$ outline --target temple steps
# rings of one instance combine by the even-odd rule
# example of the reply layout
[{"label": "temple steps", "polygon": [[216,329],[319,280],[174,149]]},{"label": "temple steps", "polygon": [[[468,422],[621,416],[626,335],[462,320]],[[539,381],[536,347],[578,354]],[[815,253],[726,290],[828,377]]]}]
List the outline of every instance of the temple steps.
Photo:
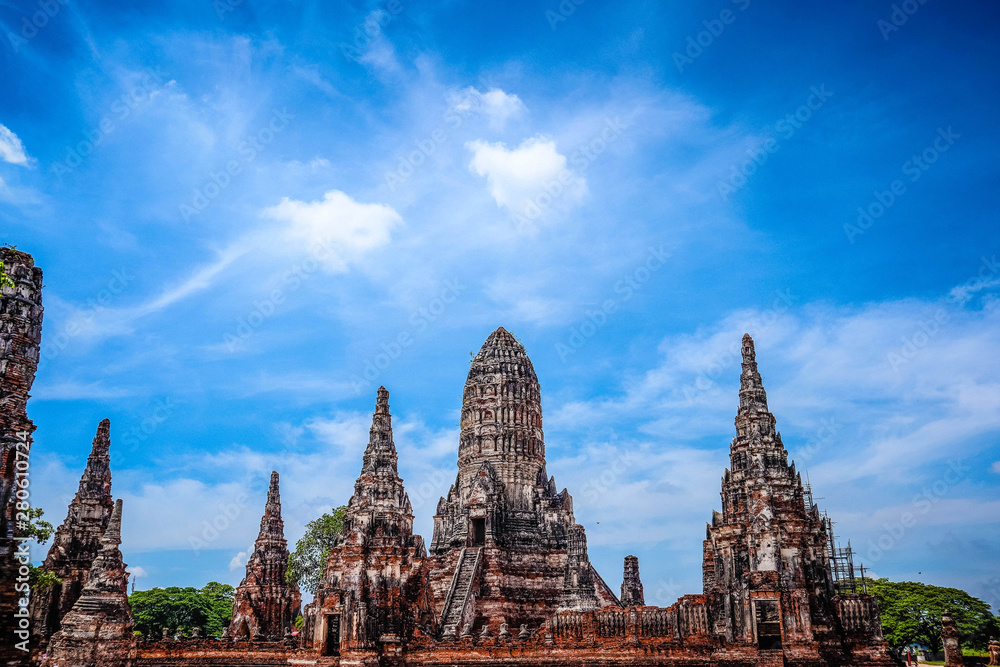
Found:
[{"label": "temple steps", "polygon": [[481,556],[482,547],[467,547],[462,550],[442,617],[443,636],[454,636],[457,631],[473,587]]}]

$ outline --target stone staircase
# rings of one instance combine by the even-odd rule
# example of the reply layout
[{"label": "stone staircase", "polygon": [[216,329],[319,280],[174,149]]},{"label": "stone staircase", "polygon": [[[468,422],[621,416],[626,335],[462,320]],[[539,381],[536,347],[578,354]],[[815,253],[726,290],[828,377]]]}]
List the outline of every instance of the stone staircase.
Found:
[{"label": "stone staircase", "polygon": [[467,547],[462,550],[442,616],[443,637],[453,637],[457,636],[466,606],[469,600],[480,562],[482,547]]}]

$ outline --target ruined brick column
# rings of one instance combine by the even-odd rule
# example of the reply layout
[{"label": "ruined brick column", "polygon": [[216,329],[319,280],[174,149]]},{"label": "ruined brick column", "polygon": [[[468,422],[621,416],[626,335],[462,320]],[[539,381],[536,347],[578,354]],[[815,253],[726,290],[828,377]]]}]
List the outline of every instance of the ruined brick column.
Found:
[{"label": "ruined brick column", "polygon": [[942,622],[941,637],[944,649],[945,659],[945,667],[963,667],[964,663],[962,651],[959,638],[959,633],[956,625],[952,617],[946,612],[942,618]]},{"label": "ruined brick column", "polygon": [[645,606],[643,587],[640,579],[638,558],[633,555],[629,555],[624,558],[623,579],[621,591],[621,602],[623,607],[638,606]]},{"label": "ruined brick column", "polygon": [[341,664],[363,661],[377,652],[392,654],[412,635],[415,627],[434,628],[434,613],[421,577],[421,563],[426,554],[423,538],[412,533],[413,514],[411,504],[398,473],[387,390],[380,386],[361,471],[346,509],[343,531],[331,551],[321,584],[307,614],[306,640],[324,655],[341,655]]},{"label": "ruined brick column", "polygon": [[246,567],[246,575],[234,593],[233,614],[227,633],[235,639],[247,639],[276,641],[283,638],[285,629],[292,627],[300,609],[301,598],[298,587],[287,583],[286,576],[289,553],[283,531],[279,490],[279,475],[273,470],[259,534]]},{"label": "ruined brick column", "polygon": [[991,640],[988,645],[989,655],[989,664],[991,667],[996,666],[1000,666],[1000,641],[995,640]]},{"label": "ruined brick column", "polygon": [[25,473],[35,425],[27,416],[26,405],[38,365],[42,324],[42,270],[35,266],[31,254],[0,246],[0,260],[13,285],[0,287],[0,665],[20,665],[27,655],[14,647],[14,610],[21,595],[15,591],[18,576],[18,565],[14,559],[15,541],[15,477],[18,466]]},{"label": "ruined brick column", "polygon": [[136,644],[133,621],[127,595],[128,576],[119,546],[121,542],[122,499],[118,499],[102,539],[100,550],[91,567],[87,582],[72,609],[62,620],[61,629],[50,639],[47,657],[43,663],[44,667],[130,667],[135,660]]},{"label": "ruined brick column", "polygon": [[87,582],[88,574],[100,548],[101,541],[115,507],[111,492],[110,447],[110,422],[106,419],[99,424],[78,490],[69,506],[65,520],[56,530],[52,545],[42,565],[43,569],[59,578],[61,582],[48,588],[34,591],[31,604],[31,616],[33,643],[36,649],[43,650],[50,636],[59,630],[62,618],[71,610]]}]

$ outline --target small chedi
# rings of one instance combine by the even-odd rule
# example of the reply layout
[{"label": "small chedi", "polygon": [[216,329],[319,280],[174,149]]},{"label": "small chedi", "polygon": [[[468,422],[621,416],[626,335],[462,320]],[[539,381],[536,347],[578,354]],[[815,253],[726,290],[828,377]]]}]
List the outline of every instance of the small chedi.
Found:
[{"label": "small chedi", "polygon": [[[110,504],[109,423],[101,422],[80,486],[43,568],[62,578],[62,585],[33,592],[32,613],[35,664],[92,667],[279,665],[451,666],[536,665],[587,667],[594,665],[857,667],[892,665],[874,597],[856,591],[844,576],[828,521],[822,518],[782,444],[757,365],[753,340],[745,335],[736,428],[722,482],[722,509],[712,513],[703,545],[703,589],[666,607],[646,606],[637,557],[625,556],[619,597],[590,563],[585,530],[576,520],[570,491],[558,488],[546,465],[539,380],[523,346],[502,327],[492,333],[472,362],[463,393],[456,479],[437,504],[430,544],[413,533],[413,509],[399,472],[387,389],[378,388],[368,443],[339,538],[330,552],[315,599],[302,610],[304,626],[295,638],[290,632],[300,608],[300,592],[285,581],[288,554],[276,471],[272,475],[258,538],[234,600],[232,619],[222,638],[169,636],[135,638],[126,592],[127,576],[120,549],[121,501]],[[13,396],[13,423],[31,433],[24,409],[38,351],[35,328],[40,327],[40,277],[27,256],[3,253],[17,273],[19,289],[4,288],[3,316],[4,396]],[[9,503],[13,481],[12,434],[4,430],[4,501]],[[13,540],[8,505],[2,538]],[[18,654],[8,650],[6,664],[18,664]],[[2,566],[16,566],[8,547]]]},{"label": "small chedi", "polygon": [[284,536],[284,526],[281,514],[278,473],[272,471],[264,514],[261,521],[259,534],[246,566],[246,575],[234,593],[233,615],[226,634],[236,639],[280,639],[293,624],[300,610],[300,594],[298,588],[286,582],[286,572],[289,554]]},{"label": "small chedi", "polygon": [[622,607],[641,606],[645,606],[643,588],[639,575],[638,557],[630,555],[625,557],[624,563],[623,580],[620,600]]}]

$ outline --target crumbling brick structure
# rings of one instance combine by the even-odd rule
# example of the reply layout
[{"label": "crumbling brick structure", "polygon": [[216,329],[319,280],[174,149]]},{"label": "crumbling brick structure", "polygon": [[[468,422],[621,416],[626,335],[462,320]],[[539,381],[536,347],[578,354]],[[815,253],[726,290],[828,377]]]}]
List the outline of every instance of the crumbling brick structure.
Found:
[{"label": "crumbling brick structure", "polygon": [[356,656],[360,660],[380,646],[400,647],[411,638],[418,623],[431,633],[437,624],[420,568],[426,553],[423,539],[412,532],[413,516],[412,507],[397,471],[397,455],[393,439],[387,389],[379,387],[369,442],[364,454],[362,468],[346,510],[343,530],[330,554],[324,576],[313,603],[308,607],[305,616],[305,644],[326,656]]},{"label": "crumbling brick structure", "polygon": [[298,588],[286,581],[289,553],[283,531],[284,526],[281,514],[278,473],[273,470],[259,533],[254,545],[254,550],[247,563],[245,576],[234,594],[232,619],[227,629],[227,636],[240,640],[280,640],[292,626],[299,612],[301,602]]},{"label": "crumbling brick structure", "polygon": [[625,557],[623,569],[623,581],[621,591],[621,605],[626,608],[633,606],[645,606],[643,588],[639,574],[639,568],[638,559],[635,555],[630,555]]},{"label": "crumbling brick structure", "polygon": [[133,667],[136,655],[136,642],[132,617],[127,595],[128,576],[119,546],[121,542],[122,499],[118,499],[100,543],[100,550],[90,569],[86,584],[69,613],[63,617],[60,630],[52,636],[43,667]]},{"label": "crumbling brick structure", "polygon": [[[4,272],[12,284],[0,286],[0,665],[20,665],[27,654],[15,646],[23,640],[14,634],[20,621],[14,614],[24,594],[14,588],[25,583],[15,553],[19,545],[14,539],[17,526],[16,504],[19,489],[27,497],[27,490],[17,486],[17,479],[28,480],[28,458],[35,426],[27,416],[26,407],[39,359],[42,325],[42,270],[34,265],[34,261],[30,254],[5,246],[0,248],[0,260],[4,265]],[[28,544],[20,543],[22,550]]]},{"label": "crumbling brick structure", "polygon": [[730,465],[722,479],[722,512],[714,512],[704,544],[703,582],[705,595],[711,605],[712,633],[726,642],[756,646],[761,650],[815,659],[820,651],[842,652],[841,638],[860,629],[876,643],[883,637],[873,597],[848,594],[837,595],[828,558],[829,538],[817,507],[809,503],[794,463],[789,464],[773,414],[769,410],[751,336],[743,336],[739,410],[735,419],[736,435],[730,447]]},{"label": "crumbling brick structure", "polygon": [[52,544],[41,568],[61,580],[46,588],[33,590],[31,601],[31,623],[33,651],[43,652],[52,634],[59,630],[62,618],[71,610],[87,582],[88,575],[99,549],[114,508],[111,492],[110,448],[110,421],[106,419],[99,424],[78,490],[68,508],[66,519],[56,530]]},{"label": "crumbling brick structure", "polygon": [[[350,539],[366,545],[352,556],[353,575],[347,578],[347,548],[335,548],[327,571],[323,601],[351,599],[351,604],[324,602],[323,611],[354,614],[339,627],[352,629],[339,635],[319,631],[320,608],[311,617],[310,647],[335,657],[339,639],[344,664],[487,665],[502,660],[511,664],[534,664],[543,657],[550,665],[643,664],[890,665],[873,597],[836,591],[827,554],[828,537],[817,509],[806,502],[801,480],[788,459],[767,404],[751,338],[744,336],[740,399],[729,469],[723,479],[723,512],[715,512],[704,544],[704,594],[684,596],[668,608],[645,607],[636,557],[626,558],[621,601],[614,596],[588,561],[584,530],[573,520],[571,496],[546,476],[538,379],[523,347],[503,328],[494,331],[472,363],[464,391],[457,477],[447,496],[439,501],[429,556],[423,557],[410,531],[412,518],[396,469],[395,449],[376,445],[389,442],[387,393],[380,389],[372,435],[351,507],[360,507],[380,488],[395,541],[376,547],[355,530]],[[386,452],[386,483],[374,486],[365,473],[378,451]],[[369,579],[393,582],[396,594],[364,584]],[[361,623],[367,623],[364,645],[356,641]],[[361,621],[358,610],[380,609]],[[427,620],[428,603],[435,619]]]}]

